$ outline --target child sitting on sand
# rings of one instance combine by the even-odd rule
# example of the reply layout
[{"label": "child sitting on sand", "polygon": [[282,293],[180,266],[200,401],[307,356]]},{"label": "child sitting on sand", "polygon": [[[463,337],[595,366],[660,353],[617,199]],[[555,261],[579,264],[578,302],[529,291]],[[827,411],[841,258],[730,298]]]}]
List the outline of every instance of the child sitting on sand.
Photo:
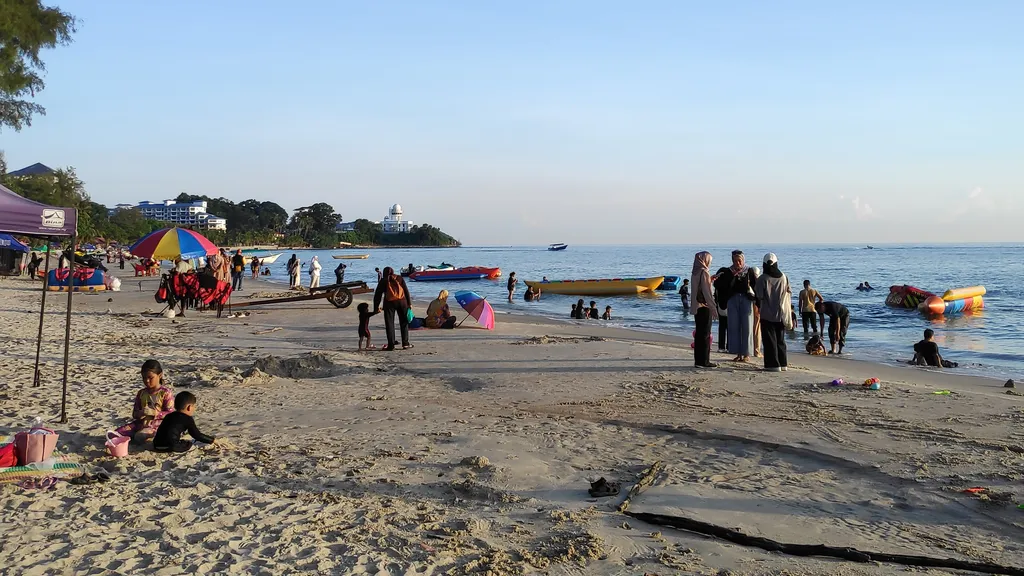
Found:
[{"label": "child sitting on sand", "polygon": [[816,333],[810,337],[805,346],[805,350],[809,354],[817,356],[826,356],[827,352],[822,338]]},{"label": "child sitting on sand", "polygon": [[135,398],[132,415],[133,421],[115,430],[116,434],[135,438],[140,441],[148,440],[155,435],[164,417],[174,411],[174,402],[171,390],[164,386],[162,375],[162,367],[158,361],[151,359],[144,362],[141,369],[141,373],[144,386],[137,394]]},{"label": "child sitting on sand", "polygon": [[359,323],[358,330],[359,340],[358,351],[375,349],[371,342],[371,335],[369,329],[369,322],[370,318],[380,312],[377,311],[370,311],[369,304],[364,302],[359,304],[357,308],[359,316]]},{"label": "child sitting on sand", "polygon": [[923,336],[925,338],[914,345],[915,354],[910,363],[915,365],[950,368],[957,367],[957,363],[944,360],[939,352],[937,344],[933,341],[934,335],[934,331],[930,329],[925,329]]},{"label": "child sitting on sand", "polygon": [[186,452],[191,448],[193,443],[182,439],[182,435],[187,432],[195,441],[208,444],[214,443],[215,438],[201,433],[196,426],[193,416],[197,399],[191,392],[184,391],[177,394],[174,400],[175,411],[165,417],[158,429],[153,441],[154,451],[182,453]]}]

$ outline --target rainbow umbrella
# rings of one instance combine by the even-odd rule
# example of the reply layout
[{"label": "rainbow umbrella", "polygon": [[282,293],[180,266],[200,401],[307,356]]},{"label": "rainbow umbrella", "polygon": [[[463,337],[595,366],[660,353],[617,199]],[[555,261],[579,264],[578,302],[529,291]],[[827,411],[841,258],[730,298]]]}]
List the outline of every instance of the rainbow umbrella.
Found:
[{"label": "rainbow umbrella", "polygon": [[494,330],[494,313],[493,309],[486,299],[475,292],[471,291],[459,291],[455,293],[455,299],[468,314],[476,319],[479,324],[489,330]]},{"label": "rainbow umbrella", "polygon": [[217,252],[218,248],[205,237],[191,230],[174,227],[153,232],[142,238],[129,248],[130,253],[137,257],[158,260],[191,259],[205,256]]}]

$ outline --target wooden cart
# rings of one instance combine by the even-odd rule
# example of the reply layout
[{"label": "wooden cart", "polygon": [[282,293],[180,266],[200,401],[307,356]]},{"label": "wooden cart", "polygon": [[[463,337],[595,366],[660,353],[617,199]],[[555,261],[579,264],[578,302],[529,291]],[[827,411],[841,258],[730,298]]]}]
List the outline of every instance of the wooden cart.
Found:
[{"label": "wooden cart", "polygon": [[[360,281],[316,287],[310,290],[307,294],[278,298],[255,300],[237,303],[230,303],[227,307],[229,312],[236,308],[241,308],[255,306],[299,302],[325,299],[338,308],[345,308],[351,305],[354,295],[374,292],[365,282]],[[220,317],[223,309],[218,310],[218,317]]]}]

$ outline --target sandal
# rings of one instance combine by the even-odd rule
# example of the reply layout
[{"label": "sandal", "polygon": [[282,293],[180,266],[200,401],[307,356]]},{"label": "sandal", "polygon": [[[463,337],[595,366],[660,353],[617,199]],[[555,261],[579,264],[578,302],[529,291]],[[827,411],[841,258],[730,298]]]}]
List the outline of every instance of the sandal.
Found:
[{"label": "sandal", "polygon": [[406,350],[414,348],[414,345],[410,344],[408,345],[404,345],[402,346],[403,350]]},{"label": "sandal", "polygon": [[70,484],[82,486],[97,483],[102,483],[110,480],[110,475],[105,472],[100,472],[92,475],[84,473],[69,480]]},{"label": "sandal", "polygon": [[603,477],[591,483],[591,487],[588,491],[591,497],[606,497],[618,495],[620,492],[620,485],[616,482],[607,482]]}]

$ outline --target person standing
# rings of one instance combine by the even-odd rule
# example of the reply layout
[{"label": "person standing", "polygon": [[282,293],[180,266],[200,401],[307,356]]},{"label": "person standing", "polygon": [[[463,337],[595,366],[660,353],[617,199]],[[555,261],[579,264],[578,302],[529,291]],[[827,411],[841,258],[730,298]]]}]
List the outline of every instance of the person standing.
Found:
[{"label": "person standing", "polygon": [[690,282],[693,288],[694,300],[697,307],[695,315],[694,352],[694,363],[696,367],[711,368],[718,367],[710,361],[711,343],[710,343],[713,320],[717,318],[718,314],[712,290],[712,283],[709,270],[712,259],[711,253],[703,251],[695,254]]},{"label": "person standing", "polygon": [[683,279],[681,288],[679,292],[681,299],[684,316],[688,315],[690,311],[690,279]]},{"label": "person standing", "polygon": [[300,286],[299,278],[299,274],[301,263],[296,254],[293,254],[287,263],[287,268],[289,276],[289,281],[290,289],[294,289]]},{"label": "person standing", "polygon": [[310,289],[318,288],[319,284],[322,267],[319,262],[317,256],[313,256],[310,263],[308,271],[310,278]]},{"label": "person standing", "polygon": [[[760,357],[761,345],[762,338],[761,337],[760,312],[759,303],[755,296],[752,303],[752,322],[753,330],[752,334],[753,350],[754,357]],[[753,282],[750,287],[756,286],[756,281],[761,275],[760,269],[755,266],[751,268],[753,275]]]},{"label": "person standing", "polygon": [[395,317],[397,313],[400,328],[402,345],[403,349],[413,348],[409,341],[409,330],[408,311],[411,306],[411,296],[402,277],[390,267],[385,267],[381,274],[381,279],[376,288],[374,296],[374,311],[380,311],[383,304],[385,328],[388,344],[382,351],[393,351],[395,347]]},{"label": "person standing", "polygon": [[725,354],[728,350],[728,316],[729,282],[728,267],[719,268],[712,280],[714,291],[714,299],[718,314],[718,351]]},{"label": "person standing", "polygon": [[823,298],[818,291],[812,288],[810,280],[803,280],[803,290],[800,291],[798,299],[805,338],[809,335],[809,326],[815,334],[818,334],[817,314],[815,308],[817,303],[824,302]]},{"label": "person standing", "polygon": [[508,302],[513,302],[513,296],[518,280],[515,272],[511,272],[511,273],[507,282]]},{"label": "person standing", "polygon": [[753,338],[753,302],[755,298],[753,288],[756,278],[752,269],[745,265],[745,255],[741,250],[736,250],[732,252],[732,265],[728,271],[728,295],[727,308],[729,320],[728,325],[728,351],[735,356],[734,361],[747,362],[754,349]]},{"label": "person standing", "polygon": [[122,270],[126,269],[125,268],[125,259],[123,250],[121,250],[119,254],[119,268]]},{"label": "person standing", "polygon": [[378,283],[382,281],[383,277],[383,273],[379,267],[375,268],[375,270],[377,274],[377,277]]},{"label": "person standing", "polygon": [[761,333],[763,345],[764,369],[770,372],[786,371],[788,364],[785,334],[787,327],[792,327],[792,295],[788,277],[779,269],[777,256],[773,253],[768,253],[763,258],[764,272],[758,279],[755,286],[755,294],[759,302]]},{"label": "person standing", "polygon": [[251,260],[250,264],[251,274],[251,278],[254,280],[258,279],[260,271],[260,262],[259,258],[254,256]]},{"label": "person standing", "polygon": [[232,288],[235,291],[242,291],[242,286],[245,264],[245,259],[240,248],[231,259],[231,266]]},{"label": "person standing", "polygon": [[334,272],[336,276],[336,283],[340,284],[344,283],[344,279],[345,271],[347,267],[345,263],[341,262]]},{"label": "person standing", "polygon": [[850,314],[848,308],[838,302],[828,301],[816,303],[815,309],[818,313],[820,319],[821,331],[824,332],[824,319],[827,315],[829,319],[828,334],[831,354],[836,354],[838,349],[838,353],[841,354],[845,345],[847,333],[850,322]]}]

